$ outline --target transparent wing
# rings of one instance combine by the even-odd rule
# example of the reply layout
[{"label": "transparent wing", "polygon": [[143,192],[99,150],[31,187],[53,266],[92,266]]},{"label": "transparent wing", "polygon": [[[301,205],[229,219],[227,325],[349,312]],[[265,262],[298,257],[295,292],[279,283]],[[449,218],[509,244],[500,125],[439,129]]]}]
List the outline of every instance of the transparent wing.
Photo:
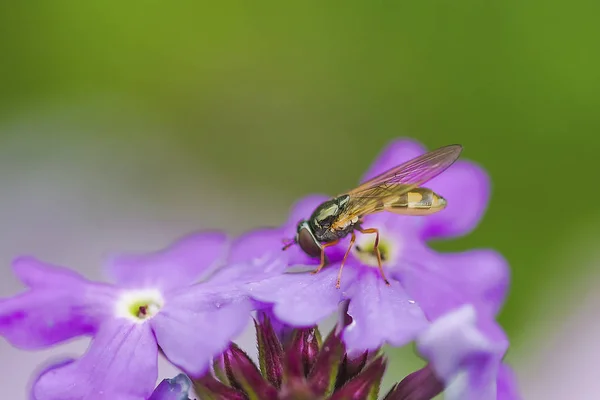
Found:
[{"label": "transparent wing", "polygon": [[380,174],[347,193],[351,198],[341,218],[345,216],[351,217],[366,215],[379,209],[382,202],[391,197],[398,197],[422,185],[443,172],[457,160],[462,150],[462,145],[448,145],[424,154]]}]

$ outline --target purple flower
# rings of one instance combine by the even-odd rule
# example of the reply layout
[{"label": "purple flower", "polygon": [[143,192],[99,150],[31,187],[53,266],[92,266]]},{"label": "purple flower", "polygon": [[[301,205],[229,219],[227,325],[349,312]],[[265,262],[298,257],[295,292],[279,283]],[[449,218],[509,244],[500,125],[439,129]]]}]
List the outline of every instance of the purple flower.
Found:
[{"label": "purple flower", "polygon": [[516,400],[520,399],[517,388],[516,381],[509,367],[501,362],[508,347],[508,341],[499,326],[492,320],[485,317],[477,318],[476,309],[470,305],[466,305],[437,319],[417,340],[417,347],[420,353],[428,359],[434,372],[445,384],[445,399],[452,400]]},{"label": "purple flower", "polygon": [[[212,357],[226,349],[231,339],[241,332],[248,322],[252,303],[237,287],[236,281],[224,282],[217,273],[214,280],[205,278],[223,261],[228,239],[222,233],[203,233],[189,236],[160,252],[144,255],[126,255],[115,257],[107,265],[108,274],[116,281],[116,285],[92,282],[67,269],[46,264],[29,257],[19,258],[13,264],[14,272],[30,290],[10,298],[0,300],[0,334],[15,346],[25,349],[44,348],[81,335],[94,336],[86,353],[76,361],[44,373],[37,382],[33,390],[36,399],[147,399],[151,393],[157,378],[157,360],[159,348],[170,361],[193,376],[204,373]],[[204,277],[200,284],[191,284]]]},{"label": "purple flower", "polygon": [[[304,273],[287,273],[249,284],[248,293],[258,301],[272,304],[274,315],[284,322],[296,326],[310,326],[335,311],[342,300],[350,300],[348,313],[354,320],[344,330],[343,337],[350,350],[374,349],[386,342],[396,346],[403,345],[415,338],[430,322],[446,312],[467,303],[473,303],[479,312],[489,315],[496,314],[503,301],[508,287],[508,268],[504,259],[493,250],[478,250],[449,254],[439,254],[425,246],[428,240],[455,237],[466,234],[476,227],[485,210],[489,196],[489,182],[486,173],[475,163],[459,160],[447,170],[425,185],[445,198],[449,204],[444,210],[429,216],[402,216],[387,212],[366,216],[363,224],[363,228],[377,228],[380,232],[380,249],[383,259],[383,267],[392,285],[386,286],[377,268],[377,260],[373,252],[374,235],[359,233],[344,268],[340,289],[336,289],[336,279],[341,260],[348,246],[349,238],[326,250],[330,265],[315,275]],[[280,249],[282,239],[294,237],[298,222],[309,217],[316,207],[329,197],[313,195],[298,202],[293,208],[289,220],[279,229],[263,229],[248,234],[232,249],[236,261],[253,260],[262,253]],[[397,140],[387,148],[364,176],[363,181],[425,152],[420,144],[407,140]],[[288,265],[294,268],[314,269],[319,261],[304,254],[297,245],[287,249]]]}]

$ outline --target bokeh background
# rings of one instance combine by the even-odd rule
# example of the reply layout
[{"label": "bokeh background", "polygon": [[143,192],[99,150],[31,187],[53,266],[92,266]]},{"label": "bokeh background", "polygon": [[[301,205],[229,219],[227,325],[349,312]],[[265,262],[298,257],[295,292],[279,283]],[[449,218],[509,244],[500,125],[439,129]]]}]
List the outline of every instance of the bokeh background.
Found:
[{"label": "bokeh background", "polygon": [[[388,140],[402,136],[414,137],[432,148],[451,143],[463,143],[463,157],[481,163],[492,177],[493,195],[489,210],[479,227],[467,237],[434,245],[445,251],[491,246],[506,255],[514,271],[510,297],[499,319],[514,343],[508,358],[517,370],[526,399],[592,399],[600,392],[598,374],[600,285],[598,240],[600,236],[599,185],[600,111],[599,3],[590,1],[417,1],[294,3],[233,1],[209,6],[196,2],[78,2],[61,0],[50,2],[1,2],[0,9],[0,221],[1,297],[21,290],[8,265],[13,256],[26,253],[78,269],[91,278],[100,278],[100,262],[108,252],[153,250],[192,230],[217,227],[236,234],[253,227],[282,224],[292,201],[310,192],[337,193],[351,187]],[[32,370],[50,356],[81,353],[86,341],[36,353],[14,350],[3,339],[0,343],[0,387],[5,398],[22,399]],[[421,364],[410,348],[389,352],[392,366],[387,378],[397,378]]]}]

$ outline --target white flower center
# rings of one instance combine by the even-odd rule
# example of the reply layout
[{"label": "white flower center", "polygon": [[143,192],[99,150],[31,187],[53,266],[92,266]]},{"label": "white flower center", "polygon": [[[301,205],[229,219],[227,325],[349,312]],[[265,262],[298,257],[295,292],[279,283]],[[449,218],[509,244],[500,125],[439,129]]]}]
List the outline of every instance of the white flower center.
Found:
[{"label": "white flower center", "polygon": [[116,314],[120,317],[126,318],[138,323],[142,323],[156,315],[164,305],[164,300],[160,291],[153,289],[144,289],[140,290],[130,290],[123,292],[116,304]]},{"label": "white flower center", "polygon": [[[353,255],[365,265],[376,268],[378,268],[378,263],[377,254],[374,246],[375,244],[375,234],[359,234],[352,250]],[[380,230],[380,236],[378,248],[381,258],[382,267],[383,266],[394,264],[398,256],[401,245],[397,240],[390,240],[392,237],[385,237]]]}]

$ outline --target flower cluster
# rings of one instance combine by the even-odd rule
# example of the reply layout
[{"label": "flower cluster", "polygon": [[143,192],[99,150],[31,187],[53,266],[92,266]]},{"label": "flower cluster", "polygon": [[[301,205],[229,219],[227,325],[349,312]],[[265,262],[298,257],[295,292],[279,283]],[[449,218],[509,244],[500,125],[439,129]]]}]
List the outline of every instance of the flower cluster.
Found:
[{"label": "flower cluster", "polygon": [[[115,255],[104,264],[111,283],[92,282],[73,271],[28,257],[16,258],[12,269],[28,290],[0,301],[0,335],[14,346],[29,350],[46,348],[83,335],[92,338],[86,352],[78,358],[52,364],[38,375],[31,389],[32,400],[122,399],[127,400],[208,399],[377,399],[386,362],[380,354],[381,345],[402,346],[412,342],[428,364],[393,386],[384,399],[429,399],[444,391],[445,398],[465,400],[520,399],[513,374],[502,361],[510,343],[495,319],[508,291],[509,270],[504,258],[493,250],[481,249],[443,255],[426,246],[429,240],[457,237],[472,231],[483,215],[489,198],[489,180],[483,168],[461,159],[426,185],[447,200],[447,208],[430,216],[407,216],[384,212],[365,216],[361,225],[379,231],[378,250],[388,283],[381,275],[373,235],[359,234],[352,245],[347,238],[326,249],[328,265],[315,275],[310,273],[321,261],[304,253],[298,245],[282,251],[282,239],[296,236],[298,221],[308,218],[327,196],[313,195],[296,202],[286,223],[280,228],[254,230],[234,240],[219,232],[194,233],[155,253]],[[407,140],[393,141],[363,177],[363,182],[426,151],[420,144]],[[251,321],[252,312],[257,312],[258,367],[242,349],[232,343]],[[185,373],[156,386],[159,354]],[[335,330],[322,341],[316,325],[336,312],[343,317]],[[337,288],[339,266],[345,258],[345,267]]]},{"label": "flower cluster", "polygon": [[379,385],[385,369],[385,362],[382,356],[367,351],[354,358],[347,354],[340,336],[334,330],[323,341],[317,327],[294,329],[286,340],[276,334],[267,316],[261,323],[256,323],[256,327],[260,370],[246,353],[234,344],[216,360],[213,373],[206,375],[194,381],[198,393],[209,399],[238,400],[254,398],[265,399],[343,399],[348,398],[367,399],[377,395]]}]

